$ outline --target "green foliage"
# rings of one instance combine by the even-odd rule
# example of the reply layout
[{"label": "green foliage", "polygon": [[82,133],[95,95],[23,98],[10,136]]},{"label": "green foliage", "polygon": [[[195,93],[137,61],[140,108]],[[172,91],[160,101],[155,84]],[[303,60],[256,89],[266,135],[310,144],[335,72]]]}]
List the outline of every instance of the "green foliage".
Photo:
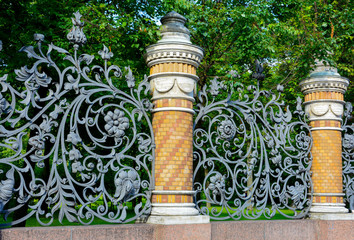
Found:
[{"label": "green foliage", "polygon": [[[16,53],[19,48],[32,42],[33,33],[43,33],[48,43],[53,42],[60,47],[70,48],[65,36],[71,26],[70,19],[72,12],[79,10],[83,16],[88,43],[85,50],[91,53],[98,52],[104,43],[115,54],[111,62],[120,66],[130,65],[137,78],[148,73],[143,57],[146,47],[156,42],[159,36],[159,19],[168,12],[174,10],[187,17],[193,43],[202,47],[205,51],[205,57],[198,71],[200,79],[199,86],[207,84],[212,76],[223,76],[230,87],[235,81],[249,83],[254,60],[259,58],[267,65],[266,70],[267,77],[263,84],[267,87],[274,88],[279,83],[291,86],[284,91],[298,92],[297,83],[307,76],[315,59],[322,59],[338,68],[341,74],[352,79],[354,74],[353,61],[353,6],[349,0],[330,1],[294,0],[257,0],[253,1],[211,0],[146,1],[142,0],[105,0],[73,1],[65,2],[44,0],[30,1],[0,0],[3,9],[0,19],[0,38],[3,42],[4,49],[0,57],[7,65],[7,70],[0,70],[2,72],[17,68],[25,63],[23,55]],[[228,72],[236,70],[241,79],[231,78]],[[347,94],[348,100],[352,100],[352,86]]]}]

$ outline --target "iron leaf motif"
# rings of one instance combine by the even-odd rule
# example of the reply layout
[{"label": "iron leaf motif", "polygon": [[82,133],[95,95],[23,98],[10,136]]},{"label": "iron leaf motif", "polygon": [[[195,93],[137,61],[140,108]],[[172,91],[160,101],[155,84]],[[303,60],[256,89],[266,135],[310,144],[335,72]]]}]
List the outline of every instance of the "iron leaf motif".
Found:
[{"label": "iron leaf motif", "polygon": [[103,46],[103,50],[100,50],[98,53],[102,56],[100,57],[104,60],[110,60],[111,57],[113,57],[113,53],[110,51],[109,50],[104,44]]},{"label": "iron leaf motif", "polygon": [[114,195],[118,202],[121,201],[125,202],[128,198],[139,192],[140,184],[140,183],[137,172],[133,170],[129,170],[127,171],[123,170],[119,172],[118,176],[115,180],[116,191]]},{"label": "iron leaf motif", "polygon": [[0,212],[2,212],[6,203],[11,199],[13,192],[14,185],[15,181],[14,176],[14,170],[12,167],[6,174],[7,179],[6,180],[2,180],[0,184]]},{"label": "iron leaf motif", "polygon": [[82,28],[84,25],[84,23],[80,21],[82,16],[78,11],[74,13],[75,18],[72,18],[73,27],[70,31],[67,36],[67,38],[70,42],[74,44],[81,45],[85,44],[87,41],[87,40]]},{"label": "iron leaf motif", "polygon": [[131,67],[128,67],[124,68],[128,71],[127,75],[125,77],[129,88],[131,88],[135,87],[135,79],[130,68]]},{"label": "iron leaf motif", "polygon": [[[91,65],[95,56],[79,52],[79,46],[87,42],[80,13],[76,12],[72,19],[73,27],[67,36],[74,49],[69,51],[51,44],[44,46],[44,36],[38,33],[34,35],[36,46],[24,46],[21,51],[27,53],[27,57],[32,58],[32,65],[21,67],[15,71],[17,81],[7,81],[8,75],[0,76],[0,148],[1,169],[9,169],[9,166],[16,166],[7,171],[6,176],[0,183],[0,206],[5,222],[0,223],[1,227],[13,225],[12,218],[6,219],[8,215],[18,211],[20,205],[29,204],[21,220],[14,220],[15,224],[35,216],[40,225],[51,225],[56,217],[62,223],[65,218],[71,222],[78,222],[82,224],[90,224],[96,217],[106,222],[117,223],[134,221],[143,215],[148,216],[151,210],[151,190],[153,186],[152,162],[154,158],[154,140],[151,121],[151,104],[149,92],[150,87],[147,76],[137,85],[130,69],[126,78],[130,91],[121,91],[112,81],[113,76],[124,81],[121,70],[117,65],[108,65],[113,53],[105,45],[99,53],[102,65]],[[135,207],[128,210],[125,201],[138,201]],[[17,205],[5,204],[11,199],[16,199]],[[15,170],[18,181],[15,188],[14,175]]]}]

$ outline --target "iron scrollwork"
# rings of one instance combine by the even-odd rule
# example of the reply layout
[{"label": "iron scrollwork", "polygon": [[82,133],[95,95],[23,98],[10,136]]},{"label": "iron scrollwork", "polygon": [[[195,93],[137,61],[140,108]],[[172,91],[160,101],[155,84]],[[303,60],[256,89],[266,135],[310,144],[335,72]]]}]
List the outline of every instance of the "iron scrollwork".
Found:
[{"label": "iron scrollwork", "polygon": [[[73,45],[73,53],[52,44],[43,47],[44,36],[36,33],[37,50],[32,46],[23,47],[21,51],[27,53],[28,57],[36,60],[31,67],[25,66],[15,71],[17,81],[7,79],[8,74],[0,78],[1,89],[0,98],[0,142],[1,154],[0,211],[5,219],[1,226],[17,224],[33,216],[43,225],[50,225],[56,217],[61,222],[65,218],[71,222],[78,222],[89,225],[95,218],[115,223],[132,221],[144,215],[148,215],[151,210],[150,195],[154,185],[153,181],[154,141],[150,116],[152,105],[148,98],[149,84],[146,78],[137,86],[130,68],[126,68],[125,84],[116,80],[124,78],[122,70],[117,66],[107,64],[113,55],[105,45],[99,53],[103,61],[103,66],[91,65],[95,57],[88,54],[79,54],[79,47],[86,43],[86,37],[82,29],[81,15],[78,11],[73,19],[73,27],[67,37]],[[15,211],[25,207],[25,214],[19,219],[13,218]],[[52,55],[56,52],[55,59],[64,57],[64,61],[57,64]],[[126,91],[116,88],[117,84],[121,85]],[[66,64],[65,68],[60,67]]]},{"label": "iron scrollwork", "polygon": [[[289,218],[301,218],[306,216],[312,201],[312,184],[310,173],[312,159],[310,150],[312,145],[312,139],[310,129],[306,122],[306,117],[301,105],[301,98],[297,99],[296,111],[291,112],[281,99],[282,86],[278,86],[276,93],[259,89],[259,84],[255,86],[248,86],[247,90],[241,86],[234,92],[229,93],[224,99],[218,100],[226,88],[223,83],[214,78],[209,89],[205,86],[199,93],[194,129],[194,188],[196,192],[195,199],[197,207],[202,214],[208,215],[213,219],[239,219],[243,218],[256,219],[262,216],[270,219],[277,213]],[[256,75],[261,79],[265,77],[261,72]]]},{"label": "iron scrollwork", "polygon": [[354,210],[354,124],[349,124],[349,120],[353,109],[351,102],[347,102],[345,106],[344,117],[342,128],[343,132],[342,143],[342,150],[343,172],[343,184],[345,196],[344,200],[347,205],[352,213]]}]

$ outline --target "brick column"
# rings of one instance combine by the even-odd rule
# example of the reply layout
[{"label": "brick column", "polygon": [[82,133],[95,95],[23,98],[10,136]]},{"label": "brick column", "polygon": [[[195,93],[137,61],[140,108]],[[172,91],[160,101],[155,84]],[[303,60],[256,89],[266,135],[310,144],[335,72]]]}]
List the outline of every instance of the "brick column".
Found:
[{"label": "brick column", "polygon": [[313,141],[313,146],[311,151],[313,156],[312,171],[313,190],[314,190],[312,206],[310,210],[311,218],[328,219],[334,218],[338,219],[338,213],[349,213],[343,202],[342,165],[342,157],[341,126],[344,102],[343,97],[349,83],[348,79],[340,76],[335,68],[328,67],[324,66],[322,62],[318,62],[315,69],[307,79],[303,80],[300,84],[302,92],[305,94],[305,110],[309,117]]},{"label": "brick column", "polygon": [[153,128],[156,146],[155,155],[155,189],[152,196],[152,212],[147,223],[166,224],[203,223],[209,222],[209,218],[205,216],[200,216],[193,201],[192,181],[193,169],[193,104],[197,81],[196,70],[203,56],[203,49],[190,43],[189,31],[184,25],[187,19],[175,12],[171,12],[161,19],[162,24],[162,39],[157,44],[149,46],[145,57],[150,70],[149,78],[153,97],[154,108],[153,113]]}]

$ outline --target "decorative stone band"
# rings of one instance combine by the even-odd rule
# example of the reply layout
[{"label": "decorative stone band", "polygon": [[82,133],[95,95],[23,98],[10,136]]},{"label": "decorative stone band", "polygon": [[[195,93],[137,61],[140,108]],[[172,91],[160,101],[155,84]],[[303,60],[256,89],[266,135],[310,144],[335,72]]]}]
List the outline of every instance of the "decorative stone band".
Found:
[{"label": "decorative stone band", "polygon": [[149,68],[157,64],[172,62],[189,64],[197,68],[200,64],[203,57],[203,50],[198,46],[194,45],[190,43],[182,43],[178,42],[172,43],[173,42],[163,43],[162,42],[149,46],[146,50],[147,52],[144,57]]},{"label": "decorative stone band", "polygon": [[329,130],[342,131],[342,129],[337,127],[314,127],[310,129],[311,131],[322,130]]},{"label": "decorative stone band", "polygon": [[314,193],[312,195],[314,196],[318,196],[323,197],[321,196],[330,197],[343,197],[346,195],[343,193]]},{"label": "decorative stone band", "polygon": [[153,194],[164,195],[194,195],[196,192],[197,191],[181,190],[153,190],[152,192]]},{"label": "decorative stone band", "polygon": [[340,212],[345,213],[349,211],[345,208],[345,204],[343,202],[344,193],[313,193],[313,201],[312,206],[310,210],[310,212]]},{"label": "decorative stone band", "polygon": [[313,193],[314,198],[313,199],[312,208],[311,206],[310,212],[316,212],[327,213],[325,212],[332,213],[347,213],[348,209],[345,208],[345,204],[343,203],[343,199],[344,193]]},{"label": "decorative stone band", "polygon": [[305,107],[305,112],[309,114],[309,119],[310,121],[321,120],[331,120],[342,121],[342,116],[344,109],[344,103],[343,101],[333,100],[323,100],[321,101],[314,101],[306,102],[304,103]]},{"label": "decorative stone band", "polygon": [[320,119],[316,119],[312,120],[309,124],[311,128],[311,130],[315,131],[316,130],[332,130],[341,131],[341,121],[339,120],[333,120],[333,118],[331,119],[322,118]]},{"label": "decorative stone band", "polygon": [[[181,190],[165,190],[161,191],[157,190],[154,190],[153,193],[153,203],[193,203],[193,197],[195,193],[195,191]],[[194,203],[193,206],[194,208]]]},{"label": "decorative stone band", "polygon": [[313,193],[313,203],[343,203],[343,197],[346,195],[343,193]]},{"label": "decorative stone band", "polygon": [[313,193],[313,196],[334,196],[339,197],[343,197],[346,195],[343,193]]},{"label": "decorative stone band", "polygon": [[176,111],[187,112],[193,114],[195,114],[195,111],[191,109],[187,108],[179,107],[163,107],[161,108],[157,108],[152,110],[153,114],[155,112],[170,111]]},{"label": "decorative stone band", "polygon": [[343,94],[345,93],[349,84],[349,81],[345,78],[340,76],[332,75],[326,75],[322,76],[312,76],[309,78],[304,80],[299,84],[301,88],[301,90],[305,95],[310,93],[317,92],[325,91],[326,92],[332,91],[333,92],[339,92]]},{"label": "decorative stone band", "polygon": [[178,98],[185,99],[194,102],[194,96],[196,92],[196,84],[199,79],[196,75],[192,74],[176,72],[169,72],[165,73],[158,73],[150,75],[149,78],[151,89],[153,96],[152,100],[162,99],[166,98],[169,99]]}]

